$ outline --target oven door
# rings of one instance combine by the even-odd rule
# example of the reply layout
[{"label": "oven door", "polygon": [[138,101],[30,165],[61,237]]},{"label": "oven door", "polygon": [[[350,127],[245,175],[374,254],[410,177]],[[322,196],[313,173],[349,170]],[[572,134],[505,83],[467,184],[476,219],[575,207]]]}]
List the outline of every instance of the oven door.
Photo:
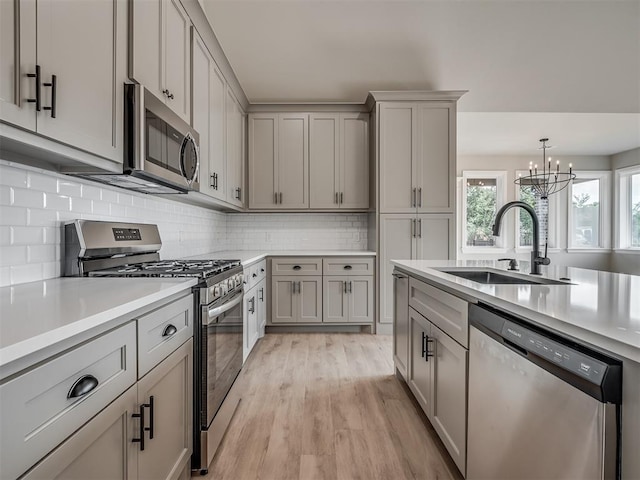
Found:
[{"label": "oven door", "polygon": [[243,291],[241,290],[228,298],[223,299],[223,303],[203,307],[202,341],[206,344],[206,358],[202,358],[202,397],[201,428],[206,430],[210,425],[241,369],[243,352]]}]

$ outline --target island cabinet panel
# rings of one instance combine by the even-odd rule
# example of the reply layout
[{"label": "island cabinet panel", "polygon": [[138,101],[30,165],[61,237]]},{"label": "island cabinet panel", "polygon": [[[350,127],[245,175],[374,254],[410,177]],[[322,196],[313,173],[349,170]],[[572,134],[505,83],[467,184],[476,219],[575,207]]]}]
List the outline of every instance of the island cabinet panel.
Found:
[{"label": "island cabinet panel", "polygon": [[100,413],[88,424],[75,433],[21,478],[25,480],[83,479],[90,480],[108,479],[113,480],[129,480],[137,478],[138,445],[132,441],[136,437],[135,420],[133,416],[137,410],[137,388],[133,386]]},{"label": "island cabinet panel", "polygon": [[409,276],[401,272],[396,271],[393,273],[394,283],[394,313],[393,336],[393,353],[395,366],[402,376],[407,380],[410,346],[409,317],[409,306],[408,302],[409,288]]},{"label": "island cabinet panel", "polygon": [[431,420],[433,415],[432,394],[432,371],[433,359],[429,358],[430,352],[429,338],[431,331],[431,324],[419,314],[412,309],[409,309],[409,323],[411,342],[411,361],[409,367],[408,384],[416,399],[429,419]]},{"label": "island cabinet panel", "polygon": [[432,423],[451,456],[462,473],[466,471],[467,388],[468,350],[456,342],[438,328],[432,325],[430,337],[434,356],[432,375],[433,388],[432,403]]},{"label": "island cabinet panel", "polygon": [[443,291],[437,288],[412,277],[409,284],[409,305],[424,316],[431,322],[463,346],[468,348],[468,303],[461,299]]}]

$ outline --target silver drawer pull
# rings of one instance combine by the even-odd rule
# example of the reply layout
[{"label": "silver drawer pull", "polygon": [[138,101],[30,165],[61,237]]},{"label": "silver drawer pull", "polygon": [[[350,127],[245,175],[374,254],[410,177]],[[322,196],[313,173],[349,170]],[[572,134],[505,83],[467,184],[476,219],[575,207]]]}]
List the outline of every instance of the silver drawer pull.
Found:
[{"label": "silver drawer pull", "polygon": [[174,325],[170,324],[168,325],[167,325],[162,334],[162,337],[168,337],[173,336],[176,332],[177,334],[177,329]]},{"label": "silver drawer pull", "polygon": [[98,382],[97,378],[89,374],[87,374],[76,380],[70,389],[67,395],[67,399],[77,398],[85,395],[89,393],[97,387],[99,382]]}]

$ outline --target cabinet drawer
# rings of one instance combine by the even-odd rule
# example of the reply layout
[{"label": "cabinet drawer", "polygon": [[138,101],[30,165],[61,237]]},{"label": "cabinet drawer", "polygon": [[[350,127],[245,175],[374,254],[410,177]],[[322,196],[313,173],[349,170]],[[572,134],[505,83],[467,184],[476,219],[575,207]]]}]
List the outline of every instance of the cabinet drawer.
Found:
[{"label": "cabinet drawer", "polygon": [[330,257],[323,259],[323,269],[324,275],[374,275],[374,259],[365,257]]},{"label": "cabinet drawer", "polygon": [[421,314],[439,328],[463,346],[468,348],[468,303],[461,299],[432,286],[410,277],[409,288],[409,305]]},{"label": "cabinet drawer", "polygon": [[281,257],[271,259],[272,265],[272,275],[322,275],[322,259],[317,257]]},{"label": "cabinet drawer", "polygon": [[193,333],[193,295],[188,295],[139,318],[137,323],[138,333],[138,378],[142,377],[161,361],[191,337]]},{"label": "cabinet drawer", "polygon": [[249,290],[259,283],[262,279],[266,278],[266,260],[262,261],[244,268],[245,291]]},{"label": "cabinet drawer", "polygon": [[[136,381],[136,329],[134,321],[86,343],[27,372],[0,386],[0,415],[2,422],[0,437],[0,478],[16,478],[116,398]],[[97,386],[83,395],[68,399],[76,382],[89,375],[97,379]]]}]

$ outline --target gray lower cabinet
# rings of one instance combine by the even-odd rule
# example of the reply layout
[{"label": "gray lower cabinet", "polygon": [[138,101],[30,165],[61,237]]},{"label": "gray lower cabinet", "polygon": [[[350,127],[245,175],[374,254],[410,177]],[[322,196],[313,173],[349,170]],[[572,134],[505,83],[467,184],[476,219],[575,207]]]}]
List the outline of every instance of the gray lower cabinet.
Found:
[{"label": "gray lower cabinet", "polygon": [[[178,479],[191,455],[192,389],[193,340],[191,338],[138,382],[138,405],[148,405],[144,410],[144,427],[151,430],[142,433],[146,436],[144,451],[139,442],[138,463],[138,479],[161,480]],[[140,429],[141,416],[136,422],[136,426]]]},{"label": "gray lower cabinet", "polygon": [[[406,369],[406,380],[414,396],[429,419],[458,468],[465,476],[466,468],[467,383],[468,367],[468,349],[460,342],[469,337],[465,321],[463,328],[452,328],[451,325],[461,325],[460,318],[462,313],[466,314],[467,302],[408,276],[404,272],[395,271],[394,364],[399,373]],[[451,331],[455,336],[445,333],[445,329]],[[414,305],[424,311],[419,312]],[[405,353],[407,345],[409,352]]]},{"label": "gray lower cabinet", "polygon": [[135,435],[133,414],[138,410],[137,395],[137,387],[133,386],[100,413],[90,422],[70,437],[21,479],[26,480],[47,480],[76,478],[89,480],[96,479],[124,480],[136,478],[137,474],[138,445],[132,441]]},{"label": "gray lower cabinet", "polygon": [[272,323],[322,323],[322,276],[272,276]]},{"label": "gray lower cabinet", "polygon": [[409,279],[408,275],[394,271],[394,313],[393,336],[393,351],[395,367],[406,380],[408,375],[409,355],[410,348],[409,343],[409,309],[408,305],[409,287]]},{"label": "gray lower cabinet", "polygon": [[374,287],[373,276],[323,276],[324,301],[323,308],[323,322],[328,323],[372,323],[374,318],[374,311],[373,292]]},{"label": "gray lower cabinet", "polygon": [[193,304],[192,294],[153,308],[131,321],[40,364],[0,385],[0,411],[1,415],[0,444],[0,478],[52,479],[56,478],[173,480],[189,477],[192,446],[192,420],[193,344],[192,336]]}]

